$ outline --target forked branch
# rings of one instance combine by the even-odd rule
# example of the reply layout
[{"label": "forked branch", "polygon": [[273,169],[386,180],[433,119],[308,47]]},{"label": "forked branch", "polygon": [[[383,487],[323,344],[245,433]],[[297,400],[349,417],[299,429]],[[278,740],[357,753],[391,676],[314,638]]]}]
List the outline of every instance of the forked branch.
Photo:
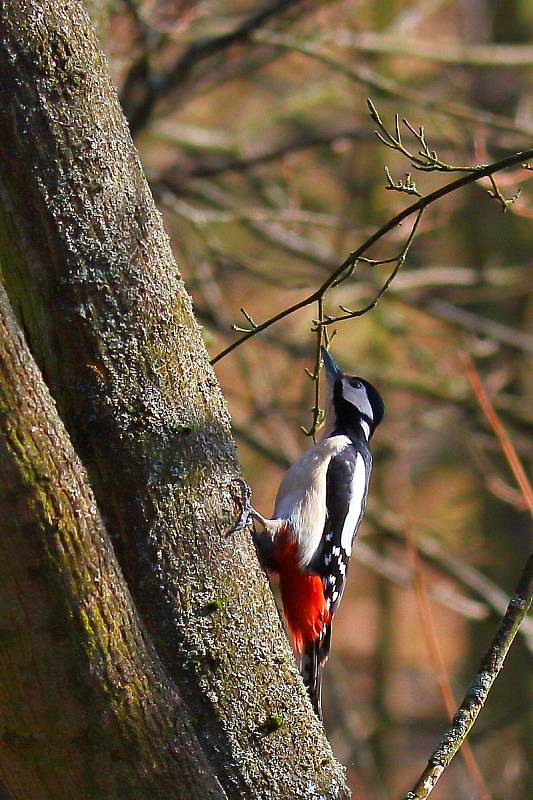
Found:
[{"label": "forked branch", "polygon": [[[524,163],[533,157],[533,148],[518,152],[492,163],[478,167],[475,171],[466,174],[450,182],[419,199],[391,218],[355,250],[350,253],[342,264],[331,273],[321,286],[298,302],[284,309],[247,331],[215,356],[210,362],[214,365],[250,339],[296,312],[313,304],[325,295],[329,289],[337,285],[344,274],[350,275],[357,263],[361,261],[370,248],[385,237],[389,232],[395,229],[406,219],[423,211],[442,198],[483,178],[488,177],[515,165]],[[366,259],[367,263],[374,264],[386,263],[383,261],[374,261]]]},{"label": "forked branch", "polygon": [[[319,288],[302,300],[259,324],[245,311],[241,310],[251,327],[245,328],[234,325],[233,329],[244,334],[213,358],[211,364],[215,364],[249,339],[299,310],[316,303],[318,312],[311,329],[317,336],[315,367],[308,374],[315,384],[311,426],[303,431],[314,438],[323,421],[324,413],[319,404],[320,350],[322,345],[328,346],[327,328],[334,324],[363,316],[373,310],[381,298],[387,291],[403,266],[424,212],[428,206],[445,196],[481,178],[489,178],[491,185],[490,196],[499,202],[504,211],[517,199],[518,195],[506,199],[498,188],[493,176],[497,172],[518,163],[527,165],[527,159],[533,155],[533,149],[518,153],[488,165],[457,166],[444,162],[428,144],[423,125],[416,128],[405,118],[395,117],[394,130],[390,131],[383,122],[371,99],[367,101],[371,118],[377,125],[376,135],[385,146],[399,152],[408,159],[414,168],[423,172],[437,171],[447,173],[458,172],[466,174],[425,196],[419,191],[410,173],[405,173],[405,179],[395,181],[385,165],[386,189],[418,197],[417,201],[392,218],[346,258],[342,264],[332,272]],[[373,299],[361,308],[354,310],[339,304],[340,313],[328,315],[325,311],[325,301],[327,293],[351,277],[361,261],[372,267],[392,263],[394,267]],[[370,259],[364,255],[368,250],[406,219],[415,214],[415,220],[405,244],[397,255],[383,259]],[[418,150],[409,149],[402,139],[402,124],[418,143]]]}]

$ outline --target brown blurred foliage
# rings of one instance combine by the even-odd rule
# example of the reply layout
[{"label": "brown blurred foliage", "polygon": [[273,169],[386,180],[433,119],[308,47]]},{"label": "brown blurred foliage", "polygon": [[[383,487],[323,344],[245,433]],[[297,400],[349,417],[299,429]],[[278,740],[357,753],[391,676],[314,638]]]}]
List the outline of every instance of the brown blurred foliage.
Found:
[{"label": "brown blurred foliage", "polygon": [[[310,293],[375,229],[411,201],[385,188],[384,165],[397,180],[410,171],[424,195],[449,179],[438,172],[416,173],[405,159],[376,140],[365,100],[370,96],[389,125],[396,113],[425,128],[428,139],[444,160],[454,164],[485,163],[530,146],[533,136],[533,5],[527,0],[425,0],[346,0],[338,2],[181,2],[129,0],[115,5],[106,42],[116,82],[209,348],[213,356],[233,339],[232,322],[247,327],[241,306],[257,323]],[[339,324],[332,351],[345,368],[377,384],[386,400],[386,419],[376,437],[371,501],[344,602],[334,625],[333,653],[326,673],[325,724],[338,757],[347,765],[354,794],[362,800],[398,796],[420,771],[447,720],[432,655],[428,651],[405,538],[407,524],[418,544],[439,644],[450,684],[458,701],[493,633],[527,555],[530,521],[504,458],[476,403],[459,357],[460,349],[470,353],[521,458],[531,460],[533,323],[532,280],[533,174],[519,166],[495,177],[502,196],[520,195],[504,215],[485,180],[444,198],[426,212],[404,268],[378,306],[364,317]],[[269,513],[283,468],[309,444],[300,428],[309,425],[314,387],[303,369],[313,369],[315,346],[310,307],[247,343],[216,365],[233,416],[241,461],[259,510]],[[529,761],[533,732],[529,708],[533,635],[531,619],[521,633],[470,740],[485,791],[458,758],[435,791],[435,798],[530,797]],[[328,296],[328,312],[369,302],[385,279],[387,267],[358,266],[352,278]],[[396,253],[409,228],[394,230],[370,255],[380,259]]]}]

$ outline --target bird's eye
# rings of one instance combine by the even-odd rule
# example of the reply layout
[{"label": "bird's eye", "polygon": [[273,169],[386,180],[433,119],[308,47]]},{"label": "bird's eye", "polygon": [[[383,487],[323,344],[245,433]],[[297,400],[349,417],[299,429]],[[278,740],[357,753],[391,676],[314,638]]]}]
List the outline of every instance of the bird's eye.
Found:
[{"label": "bird's eye", "polygon": [[362,387],[362,385],[360,381],[356,379],[351,379],[350,382],[350,386],[356,389],[361,389]]}]

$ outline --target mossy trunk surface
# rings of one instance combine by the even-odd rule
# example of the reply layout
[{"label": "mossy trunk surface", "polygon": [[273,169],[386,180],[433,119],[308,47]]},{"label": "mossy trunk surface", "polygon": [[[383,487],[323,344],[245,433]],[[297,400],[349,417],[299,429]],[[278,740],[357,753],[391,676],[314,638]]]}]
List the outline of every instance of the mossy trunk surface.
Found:
[{"label": "mossy trunk surface", "polygon": [[[109,613],[87,623],[101,643],[113,638],[107,625],[114,620],[113,600],[138,611],[120,623],[127,641],[136,642],[135,626],[145,626],[136,657],[140,670],[146,659],[164,672],[161,693],[178,690],[184,706],[171,699],[169,714],[182,721],[191,746],[178,748],[185,775],[205,771],[205,797],[221,792],[229,798],[335,798],[343,794],[343,776],[308,701],[270,593],[247,532],[228,536],[236,515],[230,486],[238,473],[227,411],[185,292],[87,14],[76,0],[0,0],[0,265],[7,292],[69,436],[87,471],[94,496],[91,512],[110,556],[117,555],[122,572],[102,573],[104,561],[94,559],[83,589],[88,595],[109,582]],[[95,680],[99,701],[89,702],[92,726],[101,723],[101,749],[109,754],[121,749],[120,736],[107,721],[118,705],[112,691],[103,692],[88,657],[87,626],[75,595],[68,654],[46,647],[46,659],[67,659],[61,688],[74,704],[80,674]],[[150,780],[159,794],[129,790],[124,779],[120,797],[196,797],[181,779],[169,781],[155,760]],[[60,701],[48,718],[44,736],[64,745],[67,765],[72,734],[65,727]],[[72,771],[72,797],[90,797],[85,786],[81,768]],[[38,760],[18,742],[17,757],[27,770],[38,770]],[[91,762],[91,742],[79,735],[76,739],[81,765]],[[83,468],[61,447],[55,455],[79,470],[79,480],[90,494]],[[41,537],[52,536],[45,507],[34,523]],[[14,691],[7,714],[16,719],[25,698]],[[0,768],[7,774],[12,750],[2,749]],[[30,795],[36,799],[61,795],[43,787]],[[64,575],[55,602],[67,602]],[[72,538],[75,519],[65,523],[65,534]],[[120,796],[100,790],[98,798]],[[116,775],[125,771],[119,755]],[[7,670],[21,668],[8,658]],[[134,755],[132,770],[142,770]],[[116,769],[110,756],[107,774]],[[28,630],[33,625],[29,603]]]},{"label": "mossy trunk surface", "polygon": [[195,800],[225,796],[199,744],[178,691],[168,677],[138,617],[88,483],[87,474],[73,448],[49,392],[31,356],[0,283],[0,508],[2,512],[0,606],[2,610],[0,636],[1,775],[13,798],[60,800],[79,798],[172,797]]}]

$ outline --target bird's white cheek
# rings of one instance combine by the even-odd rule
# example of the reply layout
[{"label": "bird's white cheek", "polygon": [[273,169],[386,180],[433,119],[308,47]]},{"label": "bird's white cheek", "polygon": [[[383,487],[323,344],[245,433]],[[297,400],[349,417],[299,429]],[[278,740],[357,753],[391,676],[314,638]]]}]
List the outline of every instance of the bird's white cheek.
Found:
[{"label": "bird's white cheek", "polygon": [[372,420],[373,418],[373,411],[366,392],[364,389],[358,389],[351,386],[346,382],[343,383],[343,394],[344,398],[358,409],[360,413],[364,414]]}]

